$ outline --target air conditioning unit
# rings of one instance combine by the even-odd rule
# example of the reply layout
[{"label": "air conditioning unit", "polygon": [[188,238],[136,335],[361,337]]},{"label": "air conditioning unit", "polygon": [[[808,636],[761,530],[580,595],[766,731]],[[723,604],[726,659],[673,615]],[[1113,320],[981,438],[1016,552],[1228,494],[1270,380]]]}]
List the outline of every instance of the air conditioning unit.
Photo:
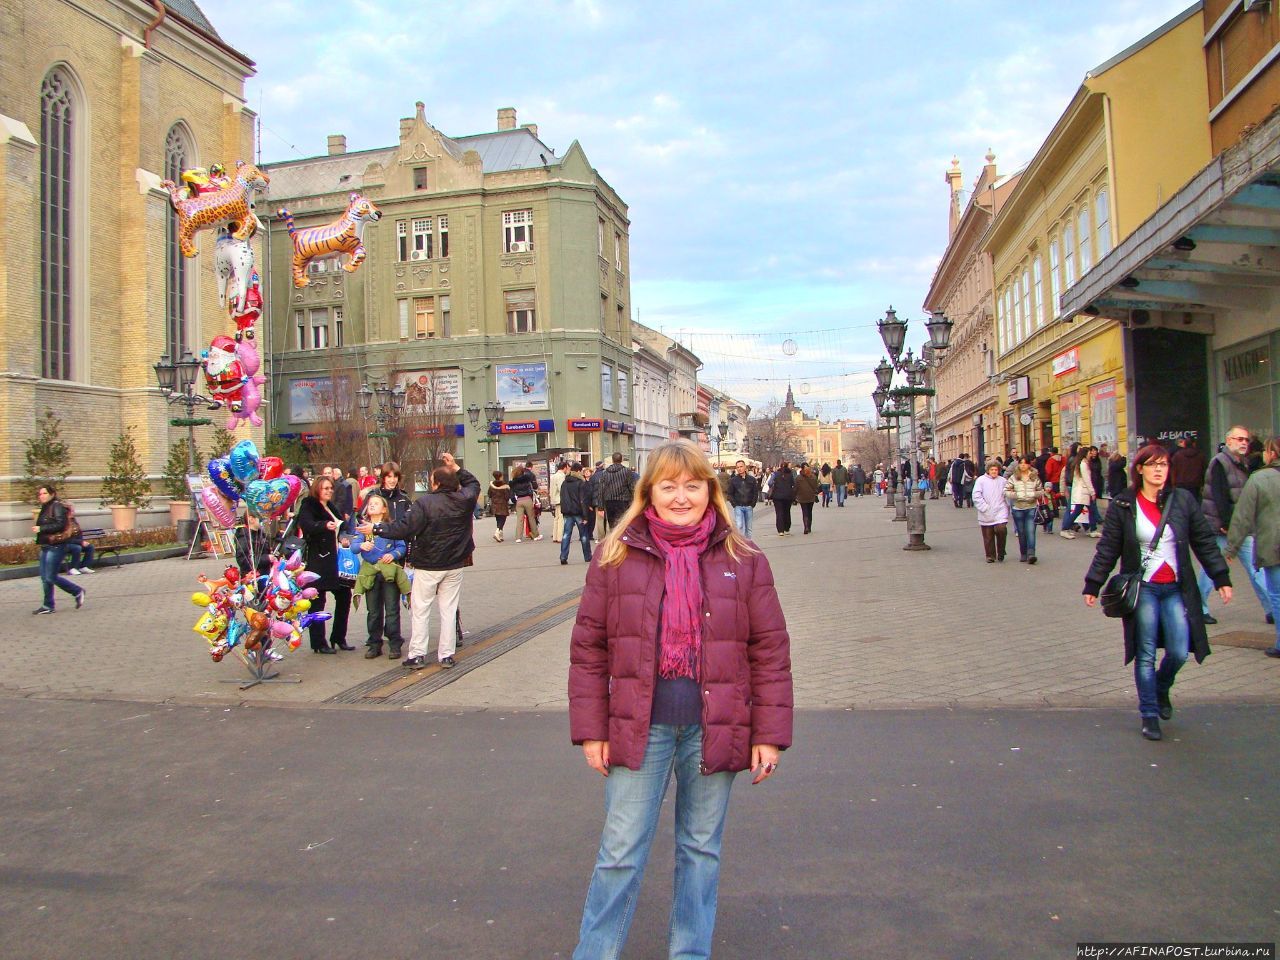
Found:
[{"label": "air conditioning unit", "polygon": [[525,241],[518,241],[510,243],[508,252],[513,253],[521,253],[528,252],[530,248],[529,242]]},{"label": "air conditioning unit", "polygon": [[413,250],[410,254],[410,259],[413,261],[418,261],[427,259],[427,252],[424,250]]}]

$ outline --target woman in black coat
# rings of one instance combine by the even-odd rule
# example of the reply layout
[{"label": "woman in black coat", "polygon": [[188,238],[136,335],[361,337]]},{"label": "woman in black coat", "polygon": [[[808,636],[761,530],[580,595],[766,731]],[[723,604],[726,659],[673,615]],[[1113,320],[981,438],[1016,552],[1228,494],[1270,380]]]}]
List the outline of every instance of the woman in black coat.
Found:
[{"label": "woman in black coat", "polygon": [[[1086,578],[1083,592],[1086,604],[1093,607],[1118,559],[1121,573],[1143,573],[1136,613],[1124,618],[1125,663],[1134,662],[1143,736],[1151,740],[1161,740],[1160,719],[1171,719],[1172,707],[1169,691],[1189,652],[1194,652],[1197,664],[1210,654],[1196,574],[1191,561],[1193,552],[1227,604],[1232,593],[1228,568],[1212,531],[1193,495],[1169,484],[1169,456],[1164,446],[1153,444],[1143,447],[1134,457],[1132,471],[1133,485],[1114,498],[1106,516],[1102,534]],[[1167,525],[1156,549],[1144,565],[1143,558],[1153,538],[1167,502]],[[1162,644],[1166,651],[1157,671],[1155,664],[1156,649]]]},{"label": "woman in black coat", "polygon": [[770,485],[769,497],[774,504],[776,528],[779,536],[789,536],[792,523],[791,511],[796,493],[796,476],[792,471],[788,462],[783,461],[774,475]]},{"label": "woman in black coat", "polygon": [[333,593],[335,601],[329,642],[326,642],[324,622],[312,622],[308,628],[311,648],[314,653],[331,654],[339,650],[355,650],[345,641],[352,596],[351,585],[338,578],[337,551],[342,520],[334,514],[331,503],[334,489],[332,480],[322,476],[313,481],[309,495],[299,506],[297,522],[306,543],[305,569],[319,574],[320,578],[311,585],[320,592],[311,604],[311,611],[324,611],[328,594]]}]

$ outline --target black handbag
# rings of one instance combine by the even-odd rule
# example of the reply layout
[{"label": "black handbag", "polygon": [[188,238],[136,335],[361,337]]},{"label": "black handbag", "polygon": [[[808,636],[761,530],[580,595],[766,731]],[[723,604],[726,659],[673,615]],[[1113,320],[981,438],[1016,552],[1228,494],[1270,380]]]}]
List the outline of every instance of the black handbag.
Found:
[{"label": "black handbag", "polygon": [[[1121,618],[1132,616],[1136,611],[1143,581],[1145,558],[1143,568],[1136,572],[1120,573],[1111,577],[1100,595],[1100,600],[1105,616],[1112,618]],[[1155,552],[1164,531],[1173,499],[1172,490],[1167,496],[1164,508],[1153,538],[1145,551],[1148,557]],[[1135,510],[1139,508],[1135,502]]]}]

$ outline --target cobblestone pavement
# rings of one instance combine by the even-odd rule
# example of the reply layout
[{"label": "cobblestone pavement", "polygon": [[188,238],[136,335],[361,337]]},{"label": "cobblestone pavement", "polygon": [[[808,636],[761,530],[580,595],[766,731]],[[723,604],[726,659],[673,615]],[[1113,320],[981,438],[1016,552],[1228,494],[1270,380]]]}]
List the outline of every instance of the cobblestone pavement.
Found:
[{"label": "cobblestone pavement", "polygon": [[[905,552],[906,528],[877,497],[816,510],[813,535],[801,535],[798,512],[792,537],[777,538],[768,507],[757,509],[755,534],[774,568],[791,635],[798,707],[1030,707],[1133,706],[1132,672],[1123,666],[1119,624],[1084,606],[1079,593],[1095,541],[1040,536],[1037,566],[1018,563],[1013,537],[1008,562],[986,565],[973,510],[957,510],[946,500],[928,502],[930,552]],[[359,652],[316,658],[305,647],[285,661],[283,674],[303,681],[241,691],[231,682],[244,672],[237,662],[211,663],[203,640],[189,630],[199,611],[187,601],[200,572],[215,577],[222,566],[216,561],[167,560],[107,569],[79,580],[90,592],[80,611],[61,593],[55,616],[30,616],[39,599],[38,580],[0,581],[0,690],[9,694],[207,702],[234,701],[318,704],[396,667],[387,660],[365,661]],[[477,522],[476,566],[466,571],[463,595],[464,626],[473,638],[519,624],[525,611],[581,587],[584,569],[579,552],[562,568],[553,541],[495,544],[491,520]],[[1202,665],[1187,664],[1174,691],[1178,703],[1280,703],[1280,665],[1260,653],[1273,638],[1252,592],[1246,586],[1226,609],[1213,598],[1212,656]],[[570,621],[557,624],[406,708],[564,708]],[[365,635],[363,611],[352,615],[349,641],[359,645]]]}]

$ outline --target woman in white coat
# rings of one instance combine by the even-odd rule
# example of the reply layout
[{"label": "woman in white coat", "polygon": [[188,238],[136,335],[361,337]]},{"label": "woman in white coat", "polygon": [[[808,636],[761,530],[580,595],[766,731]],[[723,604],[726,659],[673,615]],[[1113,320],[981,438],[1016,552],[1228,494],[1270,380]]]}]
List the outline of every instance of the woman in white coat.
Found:
[{"label": "woman in white coat", "polygon": [[1094,484],[1091,463],[1097,456],[1097,448],[1086,448],[1082,446],[1073,468],[1070,491],[1071,511],[1062,528],[1060,536],[1067,539],[1075,539],[1075,534],[1072,529],[1075,520],[1083,512],[1088,512],[1088,536],[1096,539],[1102,536],[1098,529],[1099,517],[1097,505],[1097,491]]},{"label": "woman in white coat", "polygon": [[978,516],[987,563],[992,563],[1005,561],[1008,524],[1010,519],[1009,507],[1005,497],[1006,481],[1002,475],[1002,466],[995,458],[987,461],[985,474],[976,481],[973,492],[973,500]]}]

